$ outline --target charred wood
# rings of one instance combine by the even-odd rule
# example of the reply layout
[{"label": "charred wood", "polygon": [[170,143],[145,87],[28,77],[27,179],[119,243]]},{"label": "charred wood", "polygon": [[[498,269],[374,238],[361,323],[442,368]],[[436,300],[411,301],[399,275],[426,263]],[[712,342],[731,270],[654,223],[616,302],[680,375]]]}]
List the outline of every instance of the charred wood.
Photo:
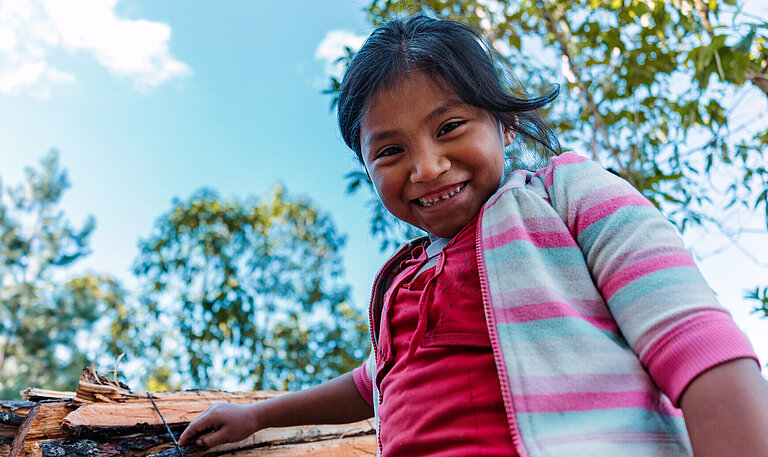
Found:
[{"label": "charred wood", "polygon": [[25,416],[5,411],[0,411],[0,424],[5,425],[15,426],[17,427],[21,425],[24,420]]}]

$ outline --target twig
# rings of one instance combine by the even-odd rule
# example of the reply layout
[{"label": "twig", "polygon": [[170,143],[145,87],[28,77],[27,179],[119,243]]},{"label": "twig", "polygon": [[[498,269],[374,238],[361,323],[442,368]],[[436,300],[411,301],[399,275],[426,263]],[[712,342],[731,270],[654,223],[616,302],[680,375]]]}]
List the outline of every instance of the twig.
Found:
[{"label": "twig", "polygon": [[181,457],[185,457],[183,452],[181,448],[180,448],[176,439],[170,428],[162,415],[153,398],[147,390],[146,394],[152,403],[157,413],[161,419],[167,430],[172,440],[177,451]]}]

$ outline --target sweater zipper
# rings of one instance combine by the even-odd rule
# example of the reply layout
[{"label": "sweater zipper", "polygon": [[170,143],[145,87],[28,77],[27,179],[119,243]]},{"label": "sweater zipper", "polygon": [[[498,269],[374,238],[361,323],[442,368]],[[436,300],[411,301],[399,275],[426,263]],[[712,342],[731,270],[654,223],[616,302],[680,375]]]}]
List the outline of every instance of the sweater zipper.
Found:
[{"label": "sweater zipper", "polygon": [[390,258],[378,272],[374,280],[370,297],[369,306],[369,331],[373,350],[375,355],[377,352],[377,344],[375,336],[373,307],[376,296],[376,290],[383,272],[387,271],[395,259],[399,257],[400,251],[398,251],[395,255]]},{"label": "sweater zipper", "polygon": [[482,230],[482,219],[485,208],[482,208],[478,220],[476,230],[476,253],[482,300],[487,323],[489,336],[497,369],[500,375],[500,386],[511,435],[513,446],[520,457],[528,457],[521,435],[515,416],[509,385],[509,380],[496,328],[495,319],[491,305],[487,273],[483,257]]},{"label": "sweater zipper", "polygon": [[[382,275],[384,272],[388,272],[392,264],[399,260],[402,255],[403,250],[412,246],[408,245],[404,246],[396,252],[396,254],[389,258],[382,268],[380,269],[375,278],[373,283],[369,305],[369,331],[371,339],[372,347],[374,354],[374,362],[378,353],[378,347],[375,335],[374,304],[376,300],[376,291]],[[379,406],[382,402],[382,396],[379,390]],[[375,372],[372,381],[375,385]],[[382,307],[381,312],[383,309],[383,302]]]},{"label": "sweater zipper", "polygon": [[[392,264],[401,257],[401,252],[403,249],[402,247],[396,254],[391,257],[387,261],[377,274],[374,280],[371,293],[369,305],[369,329],[374,357],[374,362],[376,362],[376,357],[378,353],[378,349],[375,336],[374,323],[374,310],[373,308],[376,297],[376,290],[383,272],[388,271]],[[377,452],[377,456],[381,455],[382,445],[378,427],[378,417],[376,417]],[[376,383],[376,370],[373,370],[373,377],[372,381],[374,389],[378,390],[375,385]],[[379,391],[378,405],[381,406],[383,399],[382,391]]]}]

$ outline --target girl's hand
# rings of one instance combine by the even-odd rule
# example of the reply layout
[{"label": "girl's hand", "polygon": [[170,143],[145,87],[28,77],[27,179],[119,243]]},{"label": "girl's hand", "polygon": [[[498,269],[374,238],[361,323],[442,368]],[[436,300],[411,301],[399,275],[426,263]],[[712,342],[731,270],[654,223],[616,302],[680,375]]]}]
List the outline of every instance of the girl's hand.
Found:
[{"label": "girl's hand", "polygon": [[214,403],[192,421],[179,438],[179,445],[184,445],[194,441],[197,446],[207,448],[226,443],[241,441],[256,432],[259,428],[255,410],[255,404],[247,405],[224,403]]},{"label": "girl's hand", "polygon": [[352,371],[334,379],[306,390],[280,396],[248,405],[243,405],[224,403],[215,403],[191,422],[179,439],[179,445],[185,445],[194,441],[198,446],[207,448],[225,443],[239,441],[264,428],[317,424],[339,424],[363,420],[373,416],[373,409],[361,396],[354,381]]}]

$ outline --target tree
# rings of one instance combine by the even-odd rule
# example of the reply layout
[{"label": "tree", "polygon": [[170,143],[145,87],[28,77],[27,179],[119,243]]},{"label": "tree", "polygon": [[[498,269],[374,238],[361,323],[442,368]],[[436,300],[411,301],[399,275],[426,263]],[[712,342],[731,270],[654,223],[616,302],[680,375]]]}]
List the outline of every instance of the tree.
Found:
[{"label": "tree", "polygon": [[212,190],[199,190],[186,201],[174,201],[172,210],[158,218],[153,234],[142,242],[134,270],[142,286],[136,304],[123,321],[116,321],[112,329],[115,347],[143,355],[147,361],[168,359],[155,366],[154,381],[182,387],[188,383],[175,381],[172,373],[178,373],[175,379],[191,379],[196,387],[221,387],[223,380],[236,381],[256,389],[274,388],[295,389],[332,377],[355,367],[366,352],[366,326],[364,320],[348,303],[348,286],[343,283],[340,251],[344,242],[330,218],[318,210],[309,201],[291,198],[281,186],[276,186],[267,201],[222,199]]},{"label": "tree", "polygon": [[93,330],[95,322],[122,306],[125,291],[114,278],[91,273],[66,279],[66,270],[89,253],[88,242],[95,225],[94,218],[88,218],[79,229],[72,226],[59,207],[62,195],[70,186],[66,172],[59,167],[58,153],[52,150],[41,162],[41,169],[27,168],[25,181],[16,187],[0,188],[0,398],[15,398],[22,389],[31,386],[43,386],[50,389],[71,390],[88,358],[89,347],[84,342],[88,332]]},{"label": "tree", "polygon": [[[765,104],[768,93],[768,19],[744,15],[734,0],[491,0],[373,0],[367,10],[374,26],[396,14],[428,8],[444,17],[468,23],[482,31],[502,58],[528,88],[538,91],[553,83],[562,82],[561,95],[546,114],[558,132],[564,148],[583,152],[623,177],[653,202],[682,232],[691,226],[722,233],[738,246],[739,236],[744,232],[765,233],[768,223],[768,173],[765,156],[768,141],[765,114],[739,119],[740,110]],[[387,220],[382,207],[374,207],[371,230],[386,241],[402,238]],[[758,227],[745,227],[737,215],[746,211],[765,213],[765,224]],[[350,192],[367,186],[367,175],[355,171],[348,176]],[[333,78],[328,93],[337,93],[340,82]],[[565,81],[555,81],[552,76],[563,73]],[[351,49],[343,59],[349,63],[354,53]],[[744,252],[757,263],[767,264]]]}]

